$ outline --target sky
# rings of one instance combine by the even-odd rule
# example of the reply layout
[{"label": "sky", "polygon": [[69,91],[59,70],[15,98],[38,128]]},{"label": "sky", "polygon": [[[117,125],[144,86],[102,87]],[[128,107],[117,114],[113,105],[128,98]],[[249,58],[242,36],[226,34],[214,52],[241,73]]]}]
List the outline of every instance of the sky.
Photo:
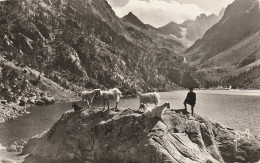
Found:
[{"label": "sky", "polygon": [[118,17],[122,17],[126,15],[131,12],[135,15],[142,21],[146,24],[150,24],[155,27],[159,27],[164,25],[172,21],[177,23],[181,23],[186,20],[191,19],[195,19],[199,15],[203,13],[207,15],[214,14],[218,15],[220,11],[223,7],[226,7],[235,0],[107,0],[112,7]]}]

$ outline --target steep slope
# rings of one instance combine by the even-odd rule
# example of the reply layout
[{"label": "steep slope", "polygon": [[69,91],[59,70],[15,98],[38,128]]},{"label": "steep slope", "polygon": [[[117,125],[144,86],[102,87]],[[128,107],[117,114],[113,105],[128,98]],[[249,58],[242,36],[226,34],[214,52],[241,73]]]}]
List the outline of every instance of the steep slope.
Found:
[{"label": "steep slope", "polygon": [[259,74],[260,66],[260,32],[257,33],[243,40],[235,46],[225,51],[210,59],[203,64],[197,66],[199,70],[197,72],[200,77],[199,77],[202,81],[206,82],[206,87],[217,86],[220,82],[224,85],[231,85],[235,88],[260,88],[260,78]]},{"label": "steep slope", "polygon": [[[55,1],[45,0],[36,0],[32,1],[24,0],[8,0],[0,2],[0,56],[6,60],[14,63],[17,68],[23,71],[25,66],[40,73],[41,76],[51,80],[63,88],[69,89],[73,91],[95,88],[104,88],[118,87],[125,93],[130,91],[133,95],[137,89],[147,91],[172,89],[178,85],[184,86],[183,81],[187,78],[183,76],[178,77],[184,80],[174,80],[175,84],[169,77],[170,69],[176,69],[178,73],[174,75],[183,74],[190,71],[184,69],[182,63],[182,57],[177,56],[176,52],[183,50],[183,45],[179,42],[173,40],[165,41],[156,37],[155,41],[147,35],[132,27],[126,29],[122,22],[115,14],[109,5],[105,0],[94,1],[90,0],[59,0]],[[26,91],[21,91],[18,96],[16,89],[10,86],[12,84],[2,78],[0,83],[5,83],[1,90],[0,98],[6,99],[4,94],[10,93],[6,88],[11,87],[11,91],[15,92],[13,100],[26,93]],[[35,85],[44,92],[47,85]],[[187,80],[194,84],[193,79],[189,77]],[[21,74],[22,78],[26,76]],[[164,70],[159,71],[159,68]]]},{"label": "steep slope", "polygon": [[29,140],[23,151],[23,154],[31,154],[26,158],[25,163],[40,162],[79,162],[120,162],[124,163],[131,162],[147,162],[160,163],[164,162],[197,163],[202,163],[209,162],[213,163],[226,162],[257,162],[260,158],[260,142],[251,134],[249,139],[245,136],[238,139],[237,146],[235,140],[236,136],[233,130],[211,121],[198,115],[192,118],[187,115],[170,110],[166,110],[161,120],[154,118],[155,119],[146,118],[134,110],[128,109],[118,112],[109,111],[104,112],[94,109],[91,111],[83,110],[75,112],[71,111],[66,112],[49,130]]},{"label": "steep slope", "polygon": [[179,38],[180,38],[182,37],[181,32],[182,31],[179,26],[180,25],[174,22],[171,22],[163,26],[158,28],[158,30],[164,34],[169,35],[173,35]]},{"label": "steep slope", "polygon": [[149,24],[145,24],[148,29],[152,31],[157,31],[158,29]]},{"label": "steep slope", "polygon": [[236,0],[234,3],[228,6],[222,19],[210,29],[206,33],[202,39],[195,42],[195,44],[186,51],[188,57],[191,62],[198,63],[202,63],[233,46],[237,44],[244,39],[257,32],[260,28],[259,2],[256,0]]},{"label": "steep slope", "polygon": [[219,11],[218,19],[221,20],[224,15],[226,8],[222,8],[220,12]]},{"label": "steep slope", "polygon": [[214,26],[210,29],[208,31],[203,38],[195,43],[191,48],[187,50],[188,59],[197,66],[197,77],[202,81],[201,85],[205,87],[211,87],[219,85],[231,85],[235,88],[260,88],[259,82],[260,80],[258,71],[260,68],[259,62],[260,54],[259,46],[260,44],[259,40],[260,22],[260,15],[259,2],[256,0],[244,1],[246,0],[236,0],[233,4],[229,5],[222,19]]}]

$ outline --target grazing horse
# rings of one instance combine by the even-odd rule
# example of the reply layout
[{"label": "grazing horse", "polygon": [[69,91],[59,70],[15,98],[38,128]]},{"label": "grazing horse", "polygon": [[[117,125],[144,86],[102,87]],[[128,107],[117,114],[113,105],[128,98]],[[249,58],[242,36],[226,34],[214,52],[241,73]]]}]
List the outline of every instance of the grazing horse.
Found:
[{"label": "grazing horse", "polygon": [[[138,93],[139,98],[140,102],[141,105],[142,103],[148,105],[150,103],[156,104],[155,105],[155,106],[159,103],[160,99],[160,97],[159,93],[155,92],[150,92],[152,93],[144,93],[142,94]],[[139,107],[138,111],[140,109]]]},{"label": "grazing horse", "polygon": [[121,94],[122,93],[118,90],[120,89],[115,88],[111,89],[107,91],[101,91],[101,96],[103,100],[104,108],[105,111],[105,106],[107,102],[108,109],[109,111],[109,101],[113,101],[112,100],[116,101],[116,105],[115,108],[117,108],[119,100],[120,100],[120,97],[122,97]]},{"label": "grazing horse", "polygon": [[167,108],[170,109],[170,104],[167,102],[161,105],[158,105],[153,108],[149,108],[146,106],[147,105],[142,103],[140,106],[140,108],[142,108],[146,111],[142,114],[146,117],[149,118],[153,118],[158,117],[156,118],[162,119],[163,114],[165,109]]}]

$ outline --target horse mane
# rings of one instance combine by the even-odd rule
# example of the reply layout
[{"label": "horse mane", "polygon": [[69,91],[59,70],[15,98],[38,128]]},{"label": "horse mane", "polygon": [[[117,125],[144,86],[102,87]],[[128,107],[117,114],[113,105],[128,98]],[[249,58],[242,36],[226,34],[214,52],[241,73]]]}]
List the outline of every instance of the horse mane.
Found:
[{"label": "horse mane", "polygon": [[118,88],[115,88],[111,89],[111,91],[115,91],[116,93],[121,94],[121,92]]}]

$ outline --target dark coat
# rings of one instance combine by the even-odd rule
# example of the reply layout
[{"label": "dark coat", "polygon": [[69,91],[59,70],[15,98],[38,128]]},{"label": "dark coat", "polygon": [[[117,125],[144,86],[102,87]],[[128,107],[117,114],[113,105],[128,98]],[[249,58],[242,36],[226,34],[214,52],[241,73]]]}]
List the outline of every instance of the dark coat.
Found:
[{"label": "dark coat", "polygon": [[192,92],[189,92],[187,95],[186,100],[185,98],[185,103],[187,103],[191,105],[195,105],[196,103],[196,93]]}]

